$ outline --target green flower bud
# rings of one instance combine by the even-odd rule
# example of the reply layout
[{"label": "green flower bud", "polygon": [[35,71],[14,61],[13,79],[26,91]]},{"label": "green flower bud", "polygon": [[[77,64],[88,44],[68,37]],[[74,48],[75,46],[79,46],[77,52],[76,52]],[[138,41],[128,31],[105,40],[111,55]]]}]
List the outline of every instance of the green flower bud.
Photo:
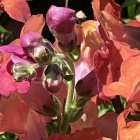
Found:
[{"label": "green flower bud", "polygon": [[14,64],[13,69],[13,73],[14,79],[15,81],[20,82],[24,80],[25,79],[33,79],[31,78],[35,77],[36,73],[36,71],[34,67],[33,66],[33,65],[26,63],[21,62]]}]

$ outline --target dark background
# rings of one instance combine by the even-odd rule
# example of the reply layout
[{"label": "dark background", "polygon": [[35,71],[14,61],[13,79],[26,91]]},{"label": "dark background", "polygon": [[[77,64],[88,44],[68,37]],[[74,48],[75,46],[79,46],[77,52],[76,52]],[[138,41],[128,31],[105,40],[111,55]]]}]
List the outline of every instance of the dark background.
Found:
[{"label": "dark background", "polygon": [[[44,18],[47,12],[47,11],[51,5],[61,6],[65,6],[65,0],[35,0],[31,1],[28,1],[29,6],[32,14],[44,14]],[[19,37],[19,34],[21,29],[23,25],[23,24],[12,19],[5,13],[3,13],[0,18],[0,24],[8,30],[12,32],[12,36],[9,37],[3,42],[0,44],[5,44],[9,43],[13,40]],[[76,12],[80,10],[82,10],[86,15],[88,20],[89,19],[93,19],[93,13],[91,5],[91,0],[69,0],[69,8],[71,8],[75,10]],[[53,36],[50,33],[46,25],[43,30],[43,36],[49,39],[49,40],[53,42],[54,40]],[[121,5],[123,1],[124,0],[116,0],[116,4],[117,3]],[[125,15],[125,13],[123,13],[121,14]]]}]

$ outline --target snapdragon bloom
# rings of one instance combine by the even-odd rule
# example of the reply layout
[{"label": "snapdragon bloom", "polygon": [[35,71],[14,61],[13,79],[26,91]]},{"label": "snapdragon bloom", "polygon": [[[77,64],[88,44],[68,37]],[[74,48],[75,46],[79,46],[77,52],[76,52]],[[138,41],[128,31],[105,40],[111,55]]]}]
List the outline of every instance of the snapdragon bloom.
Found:
[{"label": "snapdragon bloom", "polygon": [[76,22],[76,15],[74,10],[68,8],[62,7],[57,7],[53,5],[52,5],[48,11],[46,17],[47,24],[52,32],[54,32],[62,34],[67,34],[71,33],[73,29]]},{"label": "snapdragon bloom", "polygon": [[[34,59],[34,54],[36,54],[36,50],[38,53],[38,49],[35,50],[36,46],[37,48],[38,46],[39,50],[43,48],[43,46],[39,45],[39,48],[38,45],[39,43],[42,38],[42,36],[38,34],[33,32],[30,32],[20,37],[20,45],[16,46],[17,45],[5,45],[0,48],[0,52],[3,53],[10,53],[10,56],[8,60],[2,65],[0,69],[1,75],[0,79],[1,83],[1,94],[5,96],[8,96],[15,91],[18,90],[19,93],[25,93],[29,90],[31,79],[32,78],[36,77],[36,79],[39,79],[38,74],[37,72],[36,74],[36,67],[34,70],[33,66],[34,67],[33,65],[37,63],[36,57],[39,58],[41,57],[41,61],[45,61],[46,63],[46,56],[48,59],[48,56],[44,55],[46,54],[42,55],[42,51],[41,54],[42,56],[36,56]],[[7,81],[7,84],[4,83]],[[2,75],[4,74],[5,76]],[[13,80],[15,79],[16,81]]]},{"label": "snapdragon bloom", "polygon": [[[53,34],[58,42],[62,44],[63,46],[67,47],[70,45],[74,45],[73,44],[75,41],[76,36],[75,31],[76,18],[76,14],[75,11],[69,8],[61,7],[57,7],[53,5],[52,5],[48,11],[46,17],[46,21],[48,26],[50,30]],[[73,46],[70,46],[71,47]]]}]

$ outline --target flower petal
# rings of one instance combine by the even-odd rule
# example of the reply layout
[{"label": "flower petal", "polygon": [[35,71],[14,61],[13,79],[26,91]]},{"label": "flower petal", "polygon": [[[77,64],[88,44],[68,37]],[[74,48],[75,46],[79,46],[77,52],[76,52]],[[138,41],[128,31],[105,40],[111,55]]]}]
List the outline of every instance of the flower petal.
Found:
[{"label": "flower petal", "polygon": [[19,83],[18,86],[18,91],[19,93],[23,93],[23,94],[28,92],[30,87],[30,82],[28,81],[23,81]]},{"label": "flower petal", "polygon": [[14,53],[19,55],[23,55],[24,53],[22,48],[18,46],[10,45],[5,45],[0,47],[0,52],[7,53]]},{"label": "flower petal", "polygon": [[95,15],[96,19],[99,19],[100,17],[101,11],[103,11],[103,10],[110,13],[114,16],[119,19],[121,15],[121,9],[120,5],[117,4],[113,1],[115,0],[104,0],[106,1],[98,0],[93,0],[92,4],[94,12],[94,17]]},{"label": "flower petal", "polygon": [[25,127],[25,131],[24,135],[20,135],[20,140],[32,140],[30,139],[37,140],[47,140],[47,132],[45,128],[45,126],[48,120],[46,119],[45,121],[45,117],[44,117],[33,110],[30,110],[29,114],[28,115],[27,121]]},{"label": "flower petal", "polygon": [[25,33],[32,32],[42,33],[42,30],[45,24],[45,20],[42,14],[37,14],[39,15],[32,15],[27,21],[23,27],[21,31],[20,37],[21,36],[25,34]]},{"label": "flower petal", "polygon": [[1,4],[5,5],[4,6],[4,9],[8,14],[10,17],[21,22],[25,23],[27,20],[31,15],[29,7],[26,1],[27,0],[13,0],[15,1],[7,0],[1,0]]},{"label": "flower petal", "polygon": [[0,100],[0,132],[3,132],[8,131],[14,133],[20,134],[24,133],[24,129],[28,113],[28,111],[29,111],[27,106],[24,102],[24,101],[20,99],[17,95],[18,94],[12,94],[9,98],[1,97]]}]

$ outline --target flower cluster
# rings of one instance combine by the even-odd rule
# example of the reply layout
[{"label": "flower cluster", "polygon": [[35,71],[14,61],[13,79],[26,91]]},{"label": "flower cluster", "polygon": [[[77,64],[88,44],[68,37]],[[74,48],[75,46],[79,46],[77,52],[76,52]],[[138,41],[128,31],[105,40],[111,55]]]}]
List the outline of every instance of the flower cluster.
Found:
[{"label": "flower cluster", "polygon": [[[71,139],[75,140],[79,139],[98,140],[125,140],[140,139],[139,131],[140,119],[140,111],[139,106],[140,98],[139,94],[140,90],[140,78],[139,74],[140,68],[140,52],[139,47],[140,41],[138,37],[140,32],[140,22],[135,20],[127,24],[121,23],[121,7],[112,0],[93,0],[92,4],[95,20],[84,20],[79,24],[76,23],[76,12],[69,8],[63,7],[51,6],[46,15],[46,22],[41,14],[31,16],[29,8],[25,0],[15,2],[0,0],[0,11],[6,11],[12,18],[25,23],[21,31],[19,38],[13,41],[8,45],[4,45],[0,47],[0,131],[3,132],[11,132],[16,134],[20,140],[28,140],[32,139],[37,140],[67,140]],[[56,39],[53,44],[41,35],[45,22]],[[16,12],[10,10],[13,5],[21,12],[24,7],[26,12],[23,14],[16,14]],[[15,5],[20,5],[19,8]]]}]

